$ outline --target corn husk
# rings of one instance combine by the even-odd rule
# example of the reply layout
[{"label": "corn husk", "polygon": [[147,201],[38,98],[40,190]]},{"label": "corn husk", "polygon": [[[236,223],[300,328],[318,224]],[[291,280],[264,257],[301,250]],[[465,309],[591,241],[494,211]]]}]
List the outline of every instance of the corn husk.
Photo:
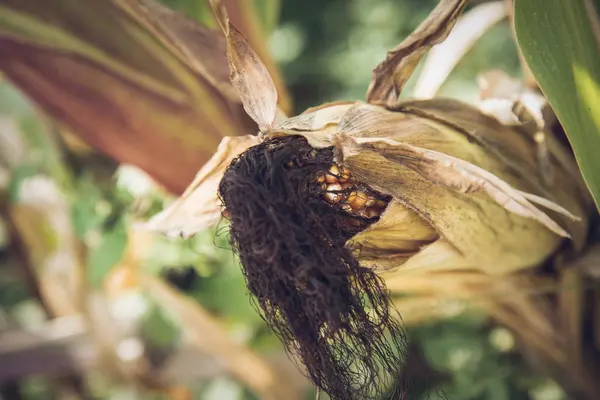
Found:
[{"label": "corn husk", "polygon": [[[568,171],[552,160],[556,178],[551,186],[542,184],[539,169],[535,161],[535,144],[516,128],[507,127],[467,105],[454,100],[427,100],[400,103],[391,110],[383,107],[359,103],[351,106],[333,106],[334,110],[324,108],[280,124],[287,134],[303,134],[315,147],[336,146],[339,156],[338,161],[349,168],[355,178],[394,198],[393,204],[383,214],[381,220],[349,240],[348,246],[358,251],[359,258],[382,269],[397,267],[439,269],[441,260],[432,264],[428,247],[441,240],[448,245],[435,245],[436,249],[445,249],[444,266],[480,270],[490,274],[502,274],[539,264],[554,251],[564,238],[570,238],[575,248],[582,248],[588,224],[576,216],[586,216],[585,203],[586,195]],[[380,262],[376,254],[386,255]]]}]

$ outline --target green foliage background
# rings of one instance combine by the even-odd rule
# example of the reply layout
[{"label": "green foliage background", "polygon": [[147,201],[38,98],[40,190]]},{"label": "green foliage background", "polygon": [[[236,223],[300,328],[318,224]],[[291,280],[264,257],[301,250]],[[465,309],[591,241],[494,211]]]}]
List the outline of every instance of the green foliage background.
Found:
[{"label": "green foliage background", "polygon": [[[269,40],[271,51],[281,67],[292,94],[297,112],[325,101],[363,99],[371,75],[371,69],[384,57],[386,52],[412,31],[434,6],[438,0],[281,0],[254,0]],[[11,186],[17,186],[25,177],[40,171],[55,178],[68,195],[72,209],[72,219],[78,236],[94,246],[87,259],[88,279],[95,285],[100,284],[108,270],[120,260],[126,245],[126,224],[131,213],[149,216],[162,207],[163,199],[152,193],[145,193],[142,207],[134,198],[139,194],[140,177],[121,169],[114,179],[107,180],[89,171],[67,168],[54,151],[46,128],[35,109],[6,81],[0,85],[0,117],[13,121],[24,134],[30,151],[36,154],[32,162],[18,168],[11,178]],[[430,367],[445,374],[447,378],[442,384],[450,398],[457,400],[560,399],[564,396],[553,384],[533,375],[516,352],[511,334],[503,329],[494,327],[483,317],[469,316],[412,328],[410,332],[414,342],[419,345]],[[268,353],[280,349],[279,342],[270,333],[250,303],[238,265],[228,248],[225,234],[216,229],[186,241],[162,241],[151,250],[144,267],[158,274],[180,276],[190,266],[197,278],[186,289],[187,293],[225,321],[231,334],[242,339],[257,352]],[[503,69],[515,75],[519,74],[517,54],[506,24],[492,29],[464,59],[443,88],[442,94],[469,100],[474,98],[476,73],[493,68]],[[17,272],[19,267],[10,256],[8,236],[5,232],[0,239],[3,248],[0,270],[0,313],[33,326],[41,323],[39,308],[30,298]],[[144,321],[144,333],[158,346],[168,347],[177,342],[179,331],[175,323],[160,312],[160,305],[155,305]],[[221,378],[198,386],[195,394],[200,400],[244,400],[253,398],[250,392],[229,378]],[[182,11],[200,22],[206,22],[208,14],[203,0],[162,0],[165,4]],[[43,377],[33,377],[24,384],[26,399],[53,399],[53,389]],[[117,385],[98,383],[93,386],[97,397],[115,400],[137,398],[128,388]],[[102,161],[102,168],[113,172],[114,166]],[[307,399],[315,395],[307,392]]]}]

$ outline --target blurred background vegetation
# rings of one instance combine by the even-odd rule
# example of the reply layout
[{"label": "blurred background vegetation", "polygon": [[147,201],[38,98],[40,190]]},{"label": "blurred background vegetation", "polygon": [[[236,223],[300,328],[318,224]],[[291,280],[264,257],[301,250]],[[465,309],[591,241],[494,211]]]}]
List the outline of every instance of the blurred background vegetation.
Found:
[{"label": "blurred background vegetation", "polygon": [[[170,240],[134,234],[129,228],[131,222],[149,217],[172,200],[141,171],[128,165],[120,165],[89,148],[41,114],[18,90],[0,76],[0,144],[4,153],[0,165],[0,202],[5,205],[30,190],[36,198],[30,203],[68,219],[73,235],[89,249],[82,254],[86,279],[93,288],[103,288],[113,307],[125,321],[135,321],[135,337],[143,339],[143,351],[136,340],[121,340],[117,353],[125,360],[135,360],[142,350],[145,355],[144,373],[119,373],[98,368],[101,356],[94,353],[73,328],[63,335],[60,327],[48,321],[48,304],[39,303],[31,281],[45,278],[30,271],[23,253],[39,246],[60,246],[59,240],[49,239],[50,245],[17,240],[4,214],[0,222],[0,333],[0,370],[6,380],[0,383],[0,395],[5,399],[46,399],[61,398],[250,400],[260,396],[248,381],[239,378],[244,372],[231,373],[217,361],[203,354],[191,354],[183,338],[185,330],[198,328],[201,316],[184,313],[174,316],[167,300],[146,287],[140,290],[131,269],[140,268],[171,284],[214,316],[233,342],[246,346],[297,385],[298,398],[314,399],[314,392],[287,361],[278,340],[271,334],[250,303],[236,259],[228,248],[226,234],[222,226],[188,240]],[[374,66],[422,21],[438,0],[253,0],[261,25],[268,35],[269,50],[280,67],[293,99],[295,113],[327,101],[363,99]],[[450,399],[520,399],[557,400],[565,397],[555,384],[535,374],[516,349],[513,335],[482,316],[470,315],[410,327],[411,338],[428,363],[423,369],[442,373],[440,379],[431,380],[431,386],[443,386]],[[519,77],[519,59],[506,22],[490,30],[464,58],[441,90],[441,94],[471,101],[475,99],[477,74],[497,67]],[[206,24],[210,19],[204,0],[163,0],[164,4]],[[157,385],[152,391],[147,381],[158,377],[180,377],[178,384]],[[75,374],[68,367],[59,372],[64,347],[77,366]],[[17,350],[31,346],[33,365],[22,361]],[[62,286],[60,282],[41,282],[49,290]],[[52,227],[36,226],[34,230],[47,229],[46,236],[56,235]],[[98,330],[99,336],[110,335],[112,325]],[[54,342],[35,344],[34,336]],[[247,374],[258,373],[248,363]],[[72,327],[78,321],[62,322]],[[22,332],[32,332],[31,341]]]}]

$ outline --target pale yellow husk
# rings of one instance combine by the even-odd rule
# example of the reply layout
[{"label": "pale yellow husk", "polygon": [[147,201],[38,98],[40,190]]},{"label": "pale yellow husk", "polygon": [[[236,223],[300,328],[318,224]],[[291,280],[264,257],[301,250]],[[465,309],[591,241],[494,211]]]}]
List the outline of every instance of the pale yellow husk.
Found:
[{"label": "pale yellow husk", "polygon": [[390,270],[384,275],[391,277],[407,273],[423,273],[442,270],[470,270],[492,275],[503,275],[538,265],[550,256],[566,240],[577,250],[584,244],[587,227],[588,199],[579,178],[574,176],[556,160],[550,157],[556,178],[549,184],[544,184],[536,158],[536,143],[518,126],[508,126],[470,106],[457,101],[437,99],[402,103],[392,109],[360,103],[324,107],[281,123],[278,127],[288,134],[303,134],[314,147],[336,146],[337,161],[349,168],[356,179],[392,196],[394,200],[379,221],[351,239],[346,245],[356,251],[360,261],[381,270]]}]

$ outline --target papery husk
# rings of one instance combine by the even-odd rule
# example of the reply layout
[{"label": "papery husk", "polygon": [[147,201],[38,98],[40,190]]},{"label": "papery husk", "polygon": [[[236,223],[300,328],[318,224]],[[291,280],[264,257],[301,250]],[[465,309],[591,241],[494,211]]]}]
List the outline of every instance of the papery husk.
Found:
[{"label": "papery husk", "polygon": [[[587,195],[574,177],[554,159],[555,179],[550,185],[543,184],[535,157],[536,143],[517,127],[510,127],[466,104],[448,98],[405,102],[389,108],[361,103],[333,105],[288,120],[276,127],[288,134],[302,134],[314,147],[337,146],[338,161],[349,168],[356,180],[393,197],[392,205],[384,212],[379,221],[351,239],[347,245],[356,251],[360,260],[382,270],[397,268],[406,269],[425,269],[456,268],[477,270],[492,275],[501,275],[538,265],[550,256],[570,236],[573,249],[580,249],[585,242],[587,222],[573,217],[587,217]],[[474,181],[456,182],[464,177],[465,171],[450,171],[453,167],[434,164],[414,153],[402,153],[402,146],[434,151],[482,169],[509,185],[512,192],[539,204],[539,196],[565,209],[542,211],[532,205],[510,199],[503,203],[504,194],[473,186]],[[388,139],[399,145],[383,144]]]}]

